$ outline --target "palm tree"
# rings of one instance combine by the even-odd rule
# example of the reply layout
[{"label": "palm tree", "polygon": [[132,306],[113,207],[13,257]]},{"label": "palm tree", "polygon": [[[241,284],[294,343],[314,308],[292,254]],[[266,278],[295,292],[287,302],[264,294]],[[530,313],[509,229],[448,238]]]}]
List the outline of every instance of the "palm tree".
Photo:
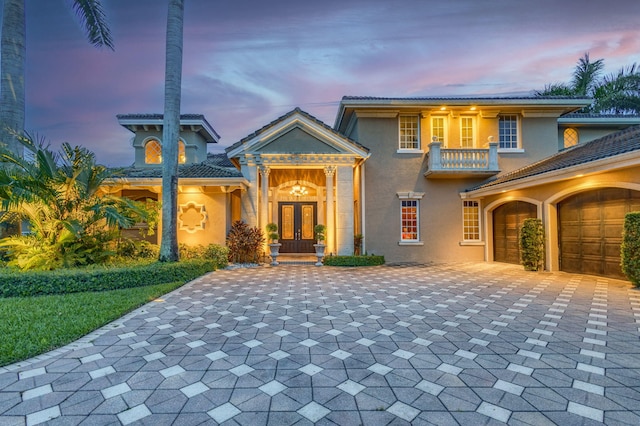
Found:
[{"label": "palm tree", "polygon": [[111,248],[119,237],[119,228],[130,228],[134,223],[149,220],[148,212],[143,204],[131,200],[101,193],[106,179],[113,177],[113,171],[95,162],[95,155],[85,148],[63,144],[61,153],[52,152],[44,143],[35,144],[25,136],[17,139],[30,154],[28,160],[8,149],[0,149],[0,163],[10,167],[0,167],[0,208],[29,222],[31,236],[13,236],[0,240],[0,247],[8,252],[12,264],[23,269],[53,269],[83,264],[104,262],[112,256]]},{"label": "palm tree", "polygon": [[[0,87],[0,144],[5,144],[12,152],[19,153],[21,146],[16,137],[23,133],[25,121],[25,90],[24,86],[26,45],[25,44],[26,23],[25,14],[25,0],[4,0],[2,27],[2,34],[0,44],[0,68],[2,72]],[[105,46],[113,50],[113,41],[107,24],[100,0],[73,0],[72,6],[81,23],[90,43],[97,47]]]},{"label": "palm tree", "polygon": [[535,96],[571,96],[590,97],[594,98],[593,105],[584,108],[581,112],[586,112],[606,114],[610,113],[617,114],[640,114],[640,73],[635,64],[620,70],[616,73],[602,76],[602,72],[604,68],[604,59],[599,59],[593,62],[590,59],[589,54],[585,53],[583,57],[579,59],[574,71],[571,83],[554,83],[546,85],[544,89],[534,92]]},{"label": "palm tree", "polygon": [[177,203],[178,181],[178,144],[180,120],[181,87],[182,71],[183,28],[184,12],[184,0],[169,0],[167,24],[165,84],[165,91],[163,127],[162,212],[162,231],[159,261],[179,261],[179,256],[177,237]]}]

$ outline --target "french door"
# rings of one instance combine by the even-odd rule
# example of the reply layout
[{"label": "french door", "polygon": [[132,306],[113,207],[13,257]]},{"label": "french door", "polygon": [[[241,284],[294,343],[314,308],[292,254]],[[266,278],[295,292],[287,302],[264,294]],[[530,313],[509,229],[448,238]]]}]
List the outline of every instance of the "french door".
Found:
[{"label": "french door", "polygon": [[314,229],[317,219],[316,202],[279,202],[279,216],[280,242],[282,245],[280,249],[280,253],[311,253],[315,252],[313,245],[315,243],[314,236]]}]

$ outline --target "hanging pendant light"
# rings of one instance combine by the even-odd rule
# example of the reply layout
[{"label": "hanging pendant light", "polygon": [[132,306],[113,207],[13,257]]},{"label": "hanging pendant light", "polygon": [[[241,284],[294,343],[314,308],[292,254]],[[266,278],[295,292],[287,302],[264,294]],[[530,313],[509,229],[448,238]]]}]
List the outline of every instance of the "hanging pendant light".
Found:
[{"label": "hanging pendant light", "polygon": [[308,194],[308,191],[305,186],[300,185],[299,181],[296,181],[296,183],[292,188],[290,192],[290,196],[291,195],[298,197],[304,196]]}]

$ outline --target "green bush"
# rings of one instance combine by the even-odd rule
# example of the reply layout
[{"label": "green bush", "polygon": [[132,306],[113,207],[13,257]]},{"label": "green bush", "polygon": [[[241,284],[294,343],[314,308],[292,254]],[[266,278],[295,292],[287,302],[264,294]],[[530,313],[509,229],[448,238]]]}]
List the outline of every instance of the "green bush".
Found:
[{"label": "green bush", "polygon": [[634,285],[640,286],[640,212],[626,213],[623,230],[623,240],[621,246],[621,266],[623,272]]},{"label": "green bush", "polygon": [[519,238],[521,262],[526,271],[537,271],[543,268],[544,260],[544,231],[541,219],[531,218],[525,219],[521,228]]},{"label": "green bush", "polygon": [[199,245],[193,246],[189,246],[185,244],[180,244],[179,248],[180,252],[180,260],[199,259],[204,259],[213,261],[216,269],[222,269],[228,265],[229,250],[227,247],[215,244],[210,244],[206,246]]},{"label": "green bush", "polygon": [[251,227],[243,221],[237,221],[233,223],[226,240],[229,251],[229,261],[236,263],[258,263],[263,251],[263,246],[265,239],[261,230],[256,227]]},{"label": "green bush", "polygon": [[370,266],[383,265],[385,262],[384,256],[378,255],[366,255],[364,256],[325,256],[323,261],[324,265],[331,266],[348,266],[352,267],[359,266]]},{"label": "green bush", "polygon": [[102,267],[54,270],[55,271],[32,271],[26,272],[11,270],[0,271],[0,297],[17,297],[58,294],[92,291],[102,291],[138,287],[149,285],[179,281],[186,282],[203,275],[215,269],[215,263],[211,260],[197,260],[193,259],[180,262],[162,262],[146,263],[116,267]]}]

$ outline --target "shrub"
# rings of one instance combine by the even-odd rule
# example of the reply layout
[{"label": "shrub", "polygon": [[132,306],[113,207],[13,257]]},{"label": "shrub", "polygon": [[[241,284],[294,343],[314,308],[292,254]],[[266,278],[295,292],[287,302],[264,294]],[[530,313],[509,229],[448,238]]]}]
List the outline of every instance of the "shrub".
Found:
[{"label": "shrub", "polygon": [[314,228],[315,237],[318,243],[319,244],[323,244],[321,243],[325,240],[326,226],[322,224],[317,224]]},{"label": "shrub", "polygon": [[370,266],[383,265],[385,262],[384,256],[378,255],[366,255],[364,256],[326,256],[323,261],[324,265],[331,266],[348,266],[352,267],[359,266]]},{"label": "shrub", "polygon": [[623,231],[623,240],[621,246],[621,263],[622,271],[635,286],[640,286],[640,212],[632,212],[625,215]]},{"label": "shrub", "polygon": [[278,240],[279,236],[278,231],[278,225],[274,223],[268,223],[265,228],[267,232],[267,237],[270,241],[274,242]]},{"label": "shrub", "polygon": [[206,246],[199,245],[193,246],[189,246],[185,244],[179,244],[180,257],[181,260],[198,259],[209,260],[213,261],[216,269],[220,269],[226,267],[228,264],[229,249],[227,247],[215,244],[210,244]]},{"label": "shrub", "polygon": [[262,254],[262,250],[265,239],[261,230],[256,227],[251,227],[243,221],[237,221],[233,223],[227,237],[227,246],[229,250],[229,261],[236,263],[254,263],[258,262]]},{"label": "shrub", "polygon": [[178,281],[187,282],[215,269],[214,261],[209,260],[189,260],[178,262],[164,262],[140,263],[118,267],[100,267],[69,269],[63,269],[52,271],[0,271],[0,297],[17,297],[71,293],[89,291],[101,291],[137,287]]},{"label": "shrub", "polygon": [[526,271],[537,271],[543,268],[544,260],[544,231],[541,219],[531,218],[524,219],[520,232],[519,239],[521,262]]}]

